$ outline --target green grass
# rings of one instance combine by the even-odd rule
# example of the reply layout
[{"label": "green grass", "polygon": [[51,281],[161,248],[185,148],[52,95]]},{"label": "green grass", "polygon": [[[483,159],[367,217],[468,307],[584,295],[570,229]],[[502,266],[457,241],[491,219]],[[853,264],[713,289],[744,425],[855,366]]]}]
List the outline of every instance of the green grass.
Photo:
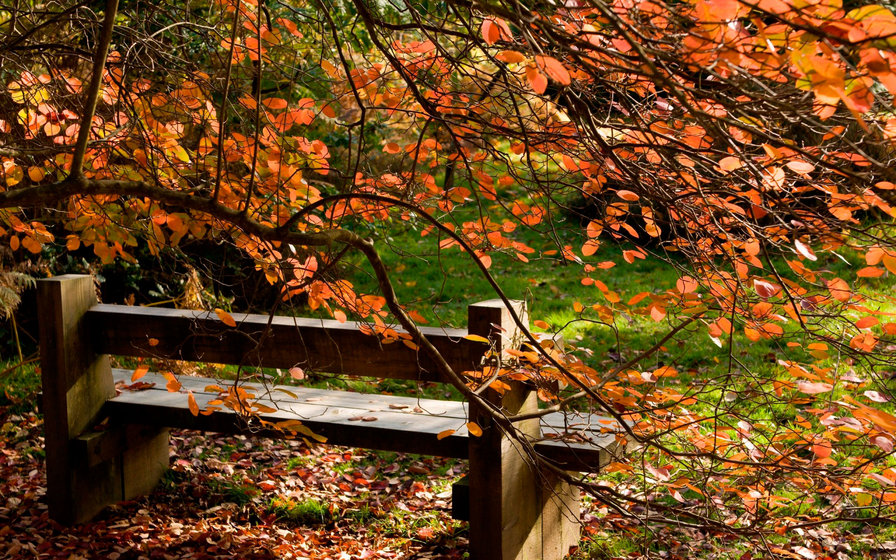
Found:
[{"label": "green grass", "polygon": [[4,375],[0,376],[0,407],[9,407],[8,414],[21,414],[34,411],[37,404],[37,396],[41,389],[41,381],[39,371],[36,364],[32,363],[13,368],[11,364],[0,366],[0,371],[4,371]]},{"label": "green grass", "polygon": [[278,497],[272,499],[267,506],[267,512],[273,514],[280,520],[297,525],[317,525],[330,523],[339,518],[339,509],[314,498],[300,500]]}]

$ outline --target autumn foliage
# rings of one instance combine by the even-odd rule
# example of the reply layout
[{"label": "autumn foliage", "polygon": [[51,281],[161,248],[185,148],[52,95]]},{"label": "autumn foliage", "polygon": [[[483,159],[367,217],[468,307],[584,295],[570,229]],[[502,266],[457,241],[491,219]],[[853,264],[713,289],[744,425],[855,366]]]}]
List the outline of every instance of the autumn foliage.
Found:
[{"label": "autumn foliage", "polygon": [[[574,318],[614,332],[620,349],[631,345],[624,324],[634,317],[664,327],[654,340],[609,368],[598,366],[582,344],[570,340],[564,353],[531,337],[512,363],[474,375],[443,371],[471,399],[478,382],[525,378],[537,384],[548,411],[583,405],[619,420],[625,428],[619,437],[640,445],[637,455],[608,469],[646,477],[643,493],[619,493],[611,485],[581,483],[601,501],[664,520],[740,530],[775,531],[840,519],[891,518],[894,506],[896,423],[886,382],[896,364],[896,322],[893,296],[872,296],[869,287],[896,274],[896,166],[896,15],[888,7],[830,0],[546,1],[521,14],[515,3],[398,3],[211,0],[186,7],[110,1],[99,11],[60,1],[32,11],[15,2],[0,6],[0,135],[2,239],[16,252],[36,255],[48,244],[91,250],[101,261],[133,260],[137,246],[158,254],[191,238],[232,244],[252,258],[271,286],[339,319],[365,319],[373,335],[399,339],[397,324],[420,352],[435,353],[415,328],[416,311],[398,299],[381,258],[390,230],[415,228],[446,252],[463,252],[502,298],[501,279],[488,275],[494,255],[506,252],[524,269],[532,259],[558,259],[593,289],[593,300],[571,303]],[[676,283],[638,294],[607,285],[601,276],[615,263],[597,256],[605,245],[619,246],[624,265],[660,257],[678,270]],[[726,358],[699,367],[660,362],[656,355],[676,343],[719,345]],[[361,253],[379,284],[375,293],[362,293],[335,272],[342,258]],[[752,372],[738,358],[757,344],[775,348],[769,372]],[[520,233],[531,228],[557,243],[549,250],[528,245]]]}]

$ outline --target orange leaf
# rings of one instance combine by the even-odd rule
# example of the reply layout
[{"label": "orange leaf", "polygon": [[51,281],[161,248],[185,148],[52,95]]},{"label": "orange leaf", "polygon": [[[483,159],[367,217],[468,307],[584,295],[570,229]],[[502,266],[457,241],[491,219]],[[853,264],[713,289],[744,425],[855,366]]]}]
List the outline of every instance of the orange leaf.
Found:
[{"label": "orange leaf", "polygon": [[483,39],[487,45],[491,45],[498,41],[500,37],[500,28],[490,19],[484,19],[481,25],[481,32]]},{"label": "orange leaf", "polygon": [[397,143],[393,142],[389,142],[384,146],[383,150],[385,153],[396,154],[401,151],[400,147]]},{"label": "orange leaf", "polygon": [[533,90],[536,94],[543,94],[548,86],[547,78],[536,68],[531,66],[526,68],[526,76],[529,83]]},{"label": "orange leaf", "polygon": [[333,313],[334,318],[339,322],[341,323],[345,323],[347,319],[346,315],[343,311],[339,310],[335,310]]},{"label": "orange leaf", "polygon": [[863,329],[873,327],[879,323],[879,320],[875,317],[871,316],[867,316],[855,322],[856,328]]},{"label": "orange leaf", "polygon": [[819,443],[817,443],[812,446],[813,453],[819,458],[825,458],[829,457],[832,453],[832,447],[830,442],[826,441],[822,441]]},{"label": "orange leaf", "polygon": [[166,385],[166,389],[170,392],[179,392],[182,387],[181,383],[169,372],[166,372],[164,375],[168,381]]},{"label": "orange leaf", "polygon": [[656,305],[650,306],[650,313],[651,317],[654,321],[659,322],[666,316],[666,310],[662,307]]},{"label": "orange leaf", "polygon": [[302,368],[296,366],[289,369],[288,372],[292,378],[297,380],[301,380],[305,378],[305,374]]},{"label": "orange leaf", "polygon": [[569,73],[562,63],[553,57],[541,55],[536,55],[535,60],[537,67],[553,80],[563,85],[569,85],[572,81]]},{"label": "orange leaf", "polygon": [[896,274],[896,257],[891,256],[888,254],[882,257],[882,261],[884,265],[891,274]]},{"label": "orange leaf", "polygon": [[199,412],[199,408],[194,395],[192,391],[188,391],[188,404],[190,412],[195,416],[198,416]]},{"label": "orange leaf", "polygon": [[145,376],[149,369],[149,365],[141,365],[136,368],[131,378],[131,381],[134,382]]},{"label": "orange leaf", "polygon": [[268,108],[272,110],[277,110],[284,109],[288,106],[288,102],[284,99],[280,98],[267,98],[262,100],[262,104]]},{"label": "orange leaf", "polygon": [[515,51],[509,50],[505,50],[498,54],[496,58],[506,63],[519,63],[524,62],[526,58],[522,53]]},{"label": "orange leaf", "polygon": [[600,246],[600,242],[593,239],[588,239],[582,247],[582,252],[583,256],[590,256],[596,253]]},{"label": "orange leaf", "polygon": [[681,276],[676,283],[676,287],[679,292],[683,294],[694,292],[698,286],[698,281],[690,276]]},{"label": "orange leaf", "polygon": [[158,345],[159,344],[159,340],[156,338],[149,338],[148,341],[148,343],[150,347],[154,347]]},{"label": "orange leaf", "polygon": [[470,434],[475,437],[479,437],[483,434],[481,427],[477,423],[473,422],[467,422],[466,426]]},{"label": "orange leaf", "polygon": [[214,311],[217,315],[220,320],[226,325],[230,327],[236,327],[237,325],[236,321],[230,314],[223,310],[219,308],[215,308]]},{"label": "orange leaf", "polygon": [[629,201],[635,201],[639,199],[639,195],[629,190],[618,190],[616,194],[624,200]]},{"label": "orange leaf", "polygon": [[455,430],[451,429],[449,429],[441,432],[437,434],[437,440],[441,440],[455,433]]},{"label": "orange leaf", "polygon": [[852,292],[848,284],[843,280],[839,278],[836,278],[827,282],[827,286],[831,293],[832,297],[839,301],[845,302],[852,298]]},{"label": "orange leaf", "polygon": [[33,182],[37,183],[43,180],[45,173],[43,169],[39,167],[33,166],[28,169],[28,173],[29,179]]},{"label": "orange leaf", "polygon": [[869,278],[876,278],[881,277],[884,273],[883,269],[873,266],[869,266],[858,270],[857,275],[858,277]]}]

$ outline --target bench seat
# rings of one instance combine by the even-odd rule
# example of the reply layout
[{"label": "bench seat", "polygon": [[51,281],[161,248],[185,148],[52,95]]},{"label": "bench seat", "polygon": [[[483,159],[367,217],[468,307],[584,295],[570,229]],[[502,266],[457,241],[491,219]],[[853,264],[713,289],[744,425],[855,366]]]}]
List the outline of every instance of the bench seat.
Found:
[{"label": "bench seat", "polygon": [[[257,382],[248,382],[240,386],[256,396],[253,402],[278,409],[274,412],[259,414],[259,419],[273,423],[297,420],[314,433],[326,438],[327,444],[467,459],[469,450],[466,420],[469,416],[468,405],[462,402],[278,385],[264,385]],[[147,373],[139,381],[153,386],[142,390],[130,390],[132,370],[112,369],[119,394],[105,403],[104,410],[114,425],[141,424],[163,427],[230,433],[265,435],[283,435],[275,429],[265,429],[259,423],[248,426],[236,420],[234,411],[223,407],[210,414],[192,415],[185,393],[170,392],[166,389],[167,379],[159,373]],[[601,416],[578,413],[552,413],[542,419],[543,440],[534,443],[535,451],[572,471],[596,472],[618,452],[615,436],[610,430],[614,421]],[[226,382],[211,378],[181,375],[178,379],[184,391],[191,390],[201,411],[219,395],[206,389],[210,386],[225,386]],[[439,440],[437,435],[452,429],[452,434]],[[560,439],[564,433],[573,436],[574,442]],[[90,435],[80,438],[85,441],[92,439]]]}]

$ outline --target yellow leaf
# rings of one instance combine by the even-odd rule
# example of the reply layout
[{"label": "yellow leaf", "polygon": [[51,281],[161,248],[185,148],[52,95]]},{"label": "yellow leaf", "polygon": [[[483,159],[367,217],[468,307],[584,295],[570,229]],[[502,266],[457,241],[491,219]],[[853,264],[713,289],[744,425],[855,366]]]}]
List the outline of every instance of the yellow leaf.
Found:
[{"label": "yellow leaf", "polygon": [[483,434],[481,427],[477,423],[473,422],[467,422],[466,426],[470,434],[475,437],[479,437]]},{"label": "yellow leaf", "polygon": [[489,343],[488,339],[479,335],[473,334],[469,334],[464,337],[464,339],[469,340],[474,342]]},{"label": "yellow leaf", "polygon": [[217,315],[220,320],[226,325],[230,327],[236,327],[237,325],[236,321],[230,314],[223,310],[219,308],[215,308],[214,311]]}]

